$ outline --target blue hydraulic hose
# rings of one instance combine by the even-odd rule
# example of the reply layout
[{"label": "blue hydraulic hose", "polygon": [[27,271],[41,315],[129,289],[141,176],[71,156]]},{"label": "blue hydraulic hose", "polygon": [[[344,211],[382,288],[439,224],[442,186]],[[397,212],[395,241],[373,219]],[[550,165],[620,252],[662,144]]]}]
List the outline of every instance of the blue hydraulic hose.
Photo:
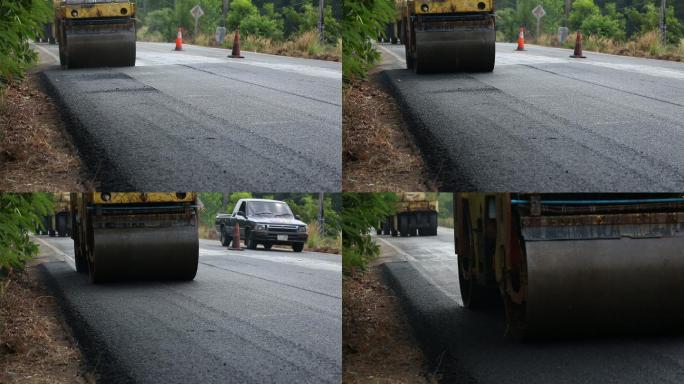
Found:
[{"label": "blue hydraulic hose", "polygon": [[[628,199],[608,200],[604,199],[600,200],[542,200],[541,205],[606,205],[629,204],[665,203],[684,203],[684,198],[649,198],[647,199]],[[512,205],[522,205],[529,204],[530,200],[512,199],[511,202]]]},{"label": "blue hydraulic hose", "polygon": [[[174,209],[183,208],[186,206],[184,205],[158,206],[153,205],[143,206],[125,206],[103,205],[99,206],[104,210],[139,210],[162,209]],[[89,210],[95,209],[95,206],[90,205],[86,207]],[[196,208],[198,205],[189,205],[190,208]]]}]

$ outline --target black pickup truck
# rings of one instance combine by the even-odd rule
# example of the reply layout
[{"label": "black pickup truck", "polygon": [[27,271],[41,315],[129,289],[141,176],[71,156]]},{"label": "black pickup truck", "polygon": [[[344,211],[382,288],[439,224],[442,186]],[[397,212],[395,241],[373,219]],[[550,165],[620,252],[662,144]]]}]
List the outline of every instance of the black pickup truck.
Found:
[{"label": "black pickup truck", "polygon": [[217,214],[215,220],[215,226],[223,246],[229,246],[232,240],[235,223],[239,223],[240,233],[240,238],[245,240],[245,246],[249,249],[256,249],[258,244],[262,244],[265,249],[269,250],[274,244],[285,245],[291,245],[294,252],[301,252],[308,237],[307,232],[307,225],[300,220],[299,216],[295,216],[285,202],[273,200],[259,199],[240,199],[237,203],[232,214]]}]

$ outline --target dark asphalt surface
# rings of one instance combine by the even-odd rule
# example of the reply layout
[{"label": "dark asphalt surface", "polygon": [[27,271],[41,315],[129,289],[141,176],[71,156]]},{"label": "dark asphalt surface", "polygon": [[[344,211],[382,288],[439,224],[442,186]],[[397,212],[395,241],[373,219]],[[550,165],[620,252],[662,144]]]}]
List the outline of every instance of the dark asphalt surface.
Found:
[{"label": "dark asphalt surface", "polygon": [[51,246],[39,241],[42,256],[53,260],[42,265],[47,280],[59,299],[81,346],[95,353],[89,359],[106,382],[174,383],[340,383],[341,377],[341,260],[339,255],[288,251],[229,251],[214,241],[200,241],[200,263],[196,280],[184,283],[164,282],[149,282],[90,285],[86,275],[76,274],[73,262],[73,245],[71,239],[40,237]]},{"label": "dark asphalt surface", "polygon": [[[505,319],[502,308],[498,307],[476,312],[463,308],[458,288],[457,260],[453,250],[453,239],[450,245],[443,234],[437,237],[399,238],[382,237],[381,246],[385,277],[402,299],[404,308],[421,345],[427,355],[432,369],[440,372],[443,383],[684,383],[684,337],[632,337],[628,336],[600,339],[522,341],[504,338]],[[440,232],[448,236],[447,230],[440,228]]]},{"label": "dark asphalt surface", "polygon": [[[97,184],[108,190],[249,190],[255,192],[309,191],[339,191],[341,175],[341,64],[337,63],[244,52],[245,59],[229,59],[227,50],[184,45],[184,52],[172,52],[172,44],[138,42],[136,67],[88,69],[63,71],[55,64],[43,71],[45,85],[60,105],[67,122],[67,127]],[[57,46],[40,45],[38,49],[44,62],[53,62],[58,53]]]},{"label": "dark asphalt surface", "polygon": [[384,60],[381,73],[395,95],[411,125],[413,135],[433,174],[441,183],[442,189],[486,191],[649,191],[660,192],[684,189],[684,96],[684,63],[598,54],[585,52],[587,59],[571,59],[569,50],[526,45],[527,52],[514,52],[514,44],[497,44],[496,66],[493,73],[416,75],[405,69],[403,45],[382,45]]}]

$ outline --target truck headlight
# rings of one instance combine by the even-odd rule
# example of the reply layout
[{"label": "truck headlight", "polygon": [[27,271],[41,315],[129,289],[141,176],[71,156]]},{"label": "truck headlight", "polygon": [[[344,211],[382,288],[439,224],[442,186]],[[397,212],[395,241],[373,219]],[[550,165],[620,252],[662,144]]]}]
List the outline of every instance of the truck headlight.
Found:
[{"label": "truck headlight", "polygon": [[307,226],[305,225],[303,226],[299,226],[298,228],[298,232],[305,232],[303,233],[307,232]]},{"label": "truck headlight", "polygon": [[266,224],[257,224],[256,227],[256,231],[266,231],[268,229]]}]

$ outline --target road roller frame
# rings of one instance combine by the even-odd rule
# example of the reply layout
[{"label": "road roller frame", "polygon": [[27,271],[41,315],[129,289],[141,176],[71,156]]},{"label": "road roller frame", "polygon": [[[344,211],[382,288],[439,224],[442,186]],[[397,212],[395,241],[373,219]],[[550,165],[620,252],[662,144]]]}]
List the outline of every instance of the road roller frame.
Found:
[{"label": "road roller frame", "polygon": [[196,274],[198,261],[197,198],[196,193],[71,193],[70,200],[73,224],[72,236],[74,243],[76,268],[79,273],[88,273],[92,282],[97,283],[118,280],[153,278],[175,280],[193,280]]},{"label": "road roller frame", "polygon": [[494,67],[496,33],[495,28],[494,0],[404,0],[397,4],[401,9],[399,13],[399,25],[401,29],[401,40],[405,47],[406,64],[408,69],[412,69],[417,73],[434,72],[438,71],[451,72],[456,71],[491,72]]},{"label": "road roller frame", "polygon": [[54,0],[55,20],[55,36],[59,44],[60,62],[63,68],[98,67],[135,66],[135,32],[136,34],[135,20],[136,8],[134,2],[127,0],[96,0],[92,1],[78,0]]},{"label": "road roller frame", "polygon": [[387,217],[384,221],[379,223],[376,231],[378,235],[387,235],[407,237],[408,236],[436,236],[438,224],[438,200],[436,194],[430,194],[423,192],[404,192],[400,194],[400,200],[395,203],[395,214]]},{"label": "road roller frame", "polygon": [[626,195],[604,194],[540,194],[458,193],[454,195],[455,246],[459,265],[459,283],[464,306],[474,308],[490,305],[496,300],[503,299],[507,320],[507,334],[515,336],[532,336],[553,333],[642,331],[678,327],[684,320],[684,250],[684,197],[674,194],[634,194]]}]

